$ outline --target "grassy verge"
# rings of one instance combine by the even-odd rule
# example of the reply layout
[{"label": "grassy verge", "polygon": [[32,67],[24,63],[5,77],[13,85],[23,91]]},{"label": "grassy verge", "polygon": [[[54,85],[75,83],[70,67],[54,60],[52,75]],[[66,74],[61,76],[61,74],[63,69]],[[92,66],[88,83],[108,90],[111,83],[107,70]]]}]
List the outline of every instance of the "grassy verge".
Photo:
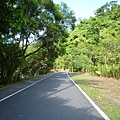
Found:
[{"label": "grassy verge", "polygon": [[104,93],[101,91],[96,87],[96,88],[91,86],[89,83],[90,80],[91,82],[91,78],[87,76],[85,75],[87,74],[75,74],[77,75],[72,75],[72,76],[70,75],[72,79],[82,88],[95,103],[106,113],[111,120],[120,120],[120,107],[119,107],[114,103],[108,102],[110,101],[106,98],[105,93]]},{"label": "grassy verge", "polygon": [[31,77],[22,78],[21,80],[17,81],[12,81],[10,84],[0,85],[0,89],[2,89],[12,86],[16,84],[18,84],[22,82],[30,80],[35,78],[39,78],[41,75],[37,76]]}]

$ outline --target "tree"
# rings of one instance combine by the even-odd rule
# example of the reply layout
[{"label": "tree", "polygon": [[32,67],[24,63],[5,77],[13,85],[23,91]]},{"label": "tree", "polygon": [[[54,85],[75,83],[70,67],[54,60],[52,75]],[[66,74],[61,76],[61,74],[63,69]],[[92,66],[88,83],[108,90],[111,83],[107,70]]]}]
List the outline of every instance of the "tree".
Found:
[{"label": "tree", "polygon": [[[0,9],[1,13],[0,19],[3,24],[2,25],[1,23],[0,33],[0,55],[1,53],[0,60],[0,68],[1,66],[0,71],[2,78],[1,83],[3,82],[8,83],[12,81],[12,77],[17,73],[18,74],[18,78],[21,78],[24,73],[24,71],[28,71],[33,67],[37,69],[40,64],[47,63],[47,66],[49,70],[53,65],[55,58],[61,53],[57,50],[61,49],[60,46],[68,34],[67,27],[73,26],[75,21],[75,19],[73,12],[69,11],[65,14],[62,12],[59,5],[54,4],[52,0],[46,2],[42,0],[31,0],[27,1],[19,0],[12,0],[10,1],[2,1],[3,5]],[[34,46],[35,48],[36,49],[32,49],[29,53],[28,50],[29,46]],[[64,17],[69,14],[69,18],[64,19],[65,23],[62,23]],[[25,62],[28,58],[32,58],[32,55],[34,59],[31,59],[29,63]],[[74,19],[74,21],[71,21],[71,19]],[[62,39],[61,36],[65,36]],[[61,43],[58,46],[57,43]],[[66,24],[69,22],[69,25]],[[67,9],[67,7],[63,9]],[[1,29],[2,28],[4,28],[4,30]],[[40,33],[43,32],[43,34]],[[36,72],[36,70],[33,71]]]},{"label": "tree", "polygon": [[[120,25],[119,21],[120,17],[120,5],[117,5],[117,2],[113,1],[109,3],[107,3],[101,7],[96,10],[95,17],[91,17],[88,19],[86,19],[80,20],[80,22],[70,34],[68,38],[67,37],[66,50],[66,54],[68,54],[68,52],[73,56],[74,60],[74,67],[78,67],[77,68],[81,66],[84,68],[82,69],[86,69],[86,65],[88,69],[87,71],[89,71],[95,74],[97,70],[103,76],[120,78],[120,71],[119,73],[120,65],[120,59],[119,55],[120,45],[120,35],[119,33]],[[67,58],[66,61],[68,61]]]},{"label": "tree", "polygon": [[[38,6],[34,0],[32,0],[26,3],[26,1],[20,1],[22,0],[17,1],[13,0],[15,1],[10,0],[12,1],[4,1],[3,4],[4,9],[2,10],[1,11],[3,18],[0,19],[3,21],[2,27],[3,27],[8,30],[4,31],[1,30],[1,40],[0,44],[1,58],[1,63],[6,63],[5,64],[6,68],[5,66],[4,72],[1,72],[1,73],[3,74],[4,73],[4,75],[2,75],[3,78],[6,82],[7,83],[11,82],[11,81],[13,74],[18,67],[18,66],[22,64],[24,57],[24,55],[29,44],[29,38],[31,34],[34,30],[32,25],[34,25],[34,29],[38,24],[38,23],[34,16],[36,16],[36,11],[38,7]],[[18,39],[17,35],[21,36]],[[1,71],[3,70],[1,67],[1,70]],[[4,64],[0,65],[2,66]],[[5,18],[4,16],[5,14]],[[29,7],[30,6],[32,7]],[[10,54],[11,53],[13,54]]]}]

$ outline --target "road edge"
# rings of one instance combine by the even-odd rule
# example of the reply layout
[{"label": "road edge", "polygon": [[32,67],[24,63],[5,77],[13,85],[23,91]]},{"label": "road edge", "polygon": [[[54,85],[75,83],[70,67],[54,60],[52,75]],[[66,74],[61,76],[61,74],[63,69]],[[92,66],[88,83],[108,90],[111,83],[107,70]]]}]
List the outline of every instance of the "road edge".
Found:
[{"label": "road edge", "polygon": [[46,76],[46,77],[43,78],[25,87],[7,96],[1,99],[0,98],[0,102],[1,102],[17,94],[21,92],[34,85],[38,83],[51,76],[52,75],[53,75],[53,73],[51,74]]},{"label": "road edge", "polygon": [[81,91],[79,92],[83,92],[82,93],[93,106],[99,113],[105,120],[110,120],[110,118],[97,106],[94,102],[82,89],[83,88],[79,88],[81,87],[77,85],[69,75],[67,72],[67,75],[69,78],[73,83],[74,85],[75,83],[75,86]]}]

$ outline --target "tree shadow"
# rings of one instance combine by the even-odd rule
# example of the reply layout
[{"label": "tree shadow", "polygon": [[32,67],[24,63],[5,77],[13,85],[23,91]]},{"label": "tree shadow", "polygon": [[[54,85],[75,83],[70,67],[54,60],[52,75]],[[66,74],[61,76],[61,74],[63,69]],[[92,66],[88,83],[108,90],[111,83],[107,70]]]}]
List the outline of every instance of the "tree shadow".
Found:
[{"label": "tree shadow", "polygon": [[70,72],[68,73],[70,77],[72,77],[76,75],[84,74],[84,72]]},{"label": "tree shadow", "polygon": [[[8,118],[12,120],[38,120],[104,120],[101,116],[95,109],[88,101],[85,97],[83,100],[83,97],[84,95],[80,93],[73,83],[70,81],[66,74],[67,73],[55,73],[55,74],[51,76],[52,77],[46,79],[39,84],[37,84],[22,92],[17,96],[10,98],[13,103],[11,105],[9,101],[3,101],[5,105],[1,105],[0,110],[0,112],[1,120],[8,120]],[[9,112],[6,111],[8,108]],[[20,98],[18,97],[21,96]],[[21,107],[22,105],[22,109]]]},{"label": "tree shadow", "polygon": [[81,80],[74,80],[76,84],[80,84],[85,86],[89,86],[88,85],[93,88],[96,88],[100,90],[105,90],[106,88],[104,86],[105,82],[104,84],[104,81],[96,80],[88,79],[90,80],[83,79],[79,79]]},{"label": "tree shadow", "polygon": [[[49,80],[48,79],[45,81],[50,81],[51,82],[47,82],[43,81],[43,84],[40,85],[46,84],[46,86],[50,86],[46,89],[47,88],[42,88],[37,94],[37,99],[41,101],[40,103],[42,103],[43,100],[45,104],[41,104],[41,105],[37,107],[40,108],[40,106],[45,109],[41,112],[42,119],[44,116],[44,120],[49,120],[47,119],[54,120],[104,120],[101,116],[95,109],[91,104],[89,104],[87,100],[83,100],[82,98],[76,98],[76,96],[74,92],[76,92],[79,90],[77,89],[76,89],[74,84],[70,81],[68,77],[67,78],[65,73],[60,73],[63,75],[59,75],[59,73],[54,74]],[[73,90],[75,91],[70,91]]]}]

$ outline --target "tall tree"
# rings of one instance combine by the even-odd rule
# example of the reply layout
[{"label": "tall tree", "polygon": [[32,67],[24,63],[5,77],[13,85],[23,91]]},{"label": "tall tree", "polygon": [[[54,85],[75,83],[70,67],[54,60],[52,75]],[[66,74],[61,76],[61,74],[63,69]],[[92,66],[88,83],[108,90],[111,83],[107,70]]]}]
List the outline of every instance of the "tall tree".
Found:
[{"label": "tall tree", "polygon": [[[1,82],[9,83],[12,79],[12,76],[17,72],[15,72],[17,69],[18,73],[18,77],[21,77],[25,70],[27,71],[37,64],[39,65],[39,61],[45,60],[48,65],[48,68],[50,68],[54,60],[58,55],[58,50],[61,48],[56,44],[59,42],[63,42],[66,35],[67,36],[68,35],[66,26],[67,27],[73,26],[75,19],[73,12],[69,15],[69,19],[64,19],[65,23],[62,22],[64,17],[68,14],[70,13],[70,11],[65,15],[64,16],[62,12],[59,5],[54,4],[52,0],[47,1],[39,0],[31,0],[27,1],[19,0],[13,0],[9,1],[2,1],[3,5],[0,9],[1,13],[0,20],[4,23],[0,26],[6,30],[4,30],[0,29],[0,55],[1,53],[0,60],[0,71],[2,78]],[[36,55],[36,56],[29,64],[25,64],[25,62],[29,57],[30,59],[32,55]],[[33,49],[28,54],[27,50],[32,44],[36,47]],[[74,21],[70,21],[71,18],[74,18]],[[65,24],[69,22],[69,26]],[[61,36],[65,36],[62,39]],[[40,56],[38,55],[40,52]],[[40,63],[44,63],[46,62],[42,62]],[[66,8],[67,10],[67,5]]]},{"label": "tall tree", "polygon": [[[91,17],[88,19],[84,19],[79,22],[81,23],[77,25],[73,31],[72,31],[67,39],[66,52],[66,54],[68,54],[68,50],[72,56],[77,56],[76,60],[74,60],[77,65],[80,66],[77,61],[76,62],[77,58],[80,64],[81,61],[81,65],[84,64],[85,63],[80,56],[84,55],[83,56],[84,60],[86,58],[90,60],[87,60],[92,62],[88,62],[89,64],[86,63],[87,66],[90,72],[93,72],[100,71],[96,73],[100,73],[103,76],[120,78],[120,71],[119,73],[120,65],[120,59],[119,55],[120,49],[120,36],[119,31],[120,25],[119,21],[120,17],[120,5],[117,5],[117,2],[113,1],[111,2],[106,4],[96,10],[95,17]],[[77,52],[75,51],[77,48]],[[84,65],[83,70],[85,67]]]}]

